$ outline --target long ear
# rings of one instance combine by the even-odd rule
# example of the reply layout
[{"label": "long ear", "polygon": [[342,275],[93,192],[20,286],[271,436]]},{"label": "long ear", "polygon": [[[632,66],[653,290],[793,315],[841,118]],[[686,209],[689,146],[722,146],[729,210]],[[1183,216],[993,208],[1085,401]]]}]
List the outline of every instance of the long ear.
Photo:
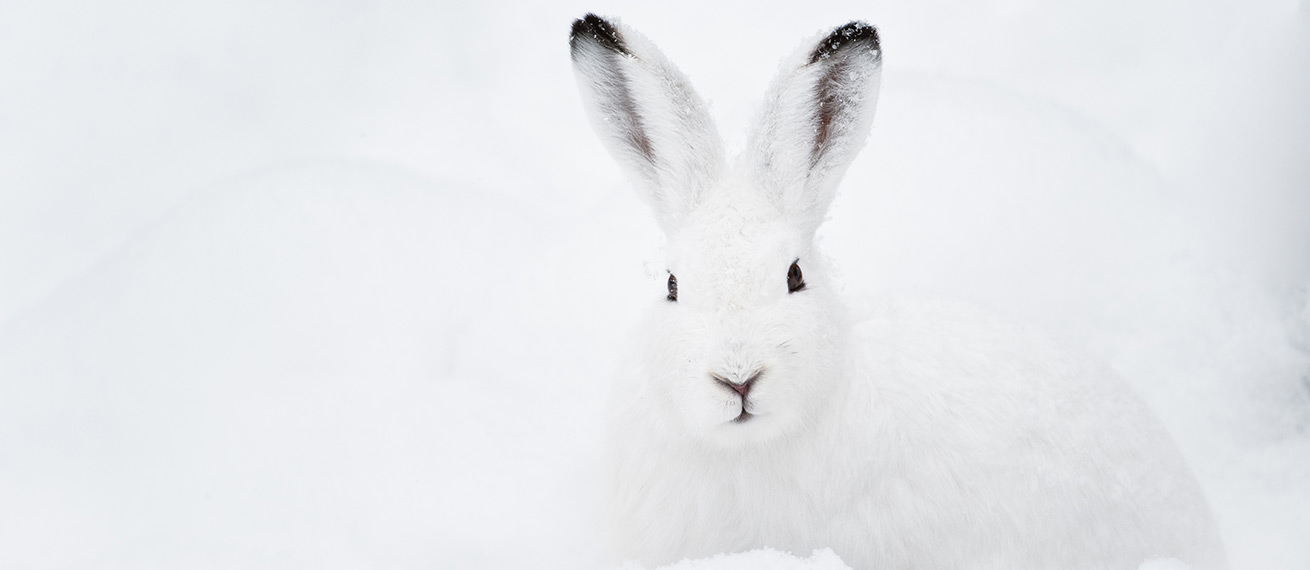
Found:
[{"label": "long ear", "polygon": [[573,65],[593,129],[639,191],[655,211],[657,220],[667,234],[675,231],[723,169],[722,144],[703,102],[690,86],[686,78],[649,40],[621,24],[589,14],[573,23],[570,40]]},{"label": "long ear", "polygon": [[823,220],[844,172],[864,145],[870,131],[880,82],[881,50],[876,29],[866,23],[853,21],[830,32],[799,50],[783,62],[781,71],[770,88],[758,125],[748,140],[745,156],[747,172],[754,173],[756,186],[769,193],[782,210],[806,230],[813,232]]}]

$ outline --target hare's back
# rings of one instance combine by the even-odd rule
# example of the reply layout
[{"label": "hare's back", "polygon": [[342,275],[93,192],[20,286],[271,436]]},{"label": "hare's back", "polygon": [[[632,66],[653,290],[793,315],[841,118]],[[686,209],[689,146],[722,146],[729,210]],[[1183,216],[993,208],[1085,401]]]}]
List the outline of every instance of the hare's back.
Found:
[{"label": "hare's back", "polygon": [[977,309],[945,301],[903,300],[871,308],[854,326],[860,357],[849,419],[866,424],[858,431],[869,438],[856,444],[872,452],[870,468],[886,475],[875,488],[875,502],[889,507],[878,526],[927,525],[964,541],[959,547],[982,552],[995,549],[1015,567],[1073,567],[1095,561],[1114,567],[1134,567],[1145,559],[1172,556],[1191,562],[1198,568],[1224,567],[1208,507],[1183,457],[1148,407],[1109,368],[1062,348],[1034,329],[1007,323]]}]

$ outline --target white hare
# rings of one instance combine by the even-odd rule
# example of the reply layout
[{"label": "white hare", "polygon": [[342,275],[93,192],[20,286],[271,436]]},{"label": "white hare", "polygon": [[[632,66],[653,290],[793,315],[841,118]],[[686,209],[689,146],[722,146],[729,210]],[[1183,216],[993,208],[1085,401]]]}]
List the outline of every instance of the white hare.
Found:
[{"label": "white hare", "polygon": [[855,21],[823,34],[784,61],[742,155],[730,168],[703,101],[650,41],[621,24],[590,14],[574,22],[570,42],[575,70],[594,129],[652,209],[668,239],[668,292],[646,324],[651,340],[619,382],[610,429],[611,511],[617,556],[653,565],[768,546],[800,554],[829,546],[851,566],[868,570],[969,568],[1022,569],[1133,568],[1150,559],[1174,556],[1202,570],[1226,565],[1213,522],[1197,484],[1163,428],[1114,375],[1064,354],[1037,335],[946,305],[896,305],[856,318],[836,297],[825,262],[812,242],[843,174],[869,135],[879,84],[882,51],[875,28]]}]

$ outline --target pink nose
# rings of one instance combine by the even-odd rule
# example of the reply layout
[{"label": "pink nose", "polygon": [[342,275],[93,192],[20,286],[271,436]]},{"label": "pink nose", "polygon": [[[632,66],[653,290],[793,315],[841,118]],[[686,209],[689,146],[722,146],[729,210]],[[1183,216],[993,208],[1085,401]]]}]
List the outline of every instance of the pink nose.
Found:
[{"label": "pink nose", "polygon": [[725,386],[737,393],[744,400],[748,397],[749,393],[757,380],[762,376],[763,370],[756,372],[744,381],[737,382],[729,380],[717,374],[711,373],[711,378],[720,384]]}]

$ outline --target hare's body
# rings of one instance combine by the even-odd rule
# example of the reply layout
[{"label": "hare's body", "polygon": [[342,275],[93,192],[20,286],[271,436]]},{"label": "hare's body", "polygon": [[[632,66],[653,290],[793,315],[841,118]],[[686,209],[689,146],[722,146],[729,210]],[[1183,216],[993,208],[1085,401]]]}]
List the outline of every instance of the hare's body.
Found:
[{"label": "hare's body", "polygon": [[998,323],[961,307],[904,303],[885,308],[851,326],[852,358],[831,406],[804,431],[766,445],[731,450],[689,439],[666,427],[649,401],[657,399],[636,385],[624,386],[611,431],[612,520],[621,555],[655,565],[692,557],[770,547],[802,554],[829,546],[854,569],[1018,569],[1133,568],[1153,557],[1178,557],[1198,569],[1223,567],[1223,556],[1204,499],[1163,429],[1112,374],[1062,353],[1034,334]]},{"label": "hare's body", "polygon": [[1174,556],[1202,569],[1223,568],[1223,556],[1204,499],[1168,436],[1136,398],[1112,374],[1069,357],[1034,335],[961,311],[891,307],[856,320],[838,298],[813,237],[835,195],[837,184],[869,133],[880,78],[881,48],[874,28],[856,21],[826,33],[785,60],[742,156],[729,168],[707,110],[681,74],[645,37],[590,14],[574,24],[570,47],[593,126],[649,204],[669,239],[667,292],[645,326],[650,338],[618,383],[610,444],[612,527],[619,556],[653,564],[769,546],[802,554],[826,546],[860,569],[994,568],[999,569],[1132,568],[1149,559]]}]

